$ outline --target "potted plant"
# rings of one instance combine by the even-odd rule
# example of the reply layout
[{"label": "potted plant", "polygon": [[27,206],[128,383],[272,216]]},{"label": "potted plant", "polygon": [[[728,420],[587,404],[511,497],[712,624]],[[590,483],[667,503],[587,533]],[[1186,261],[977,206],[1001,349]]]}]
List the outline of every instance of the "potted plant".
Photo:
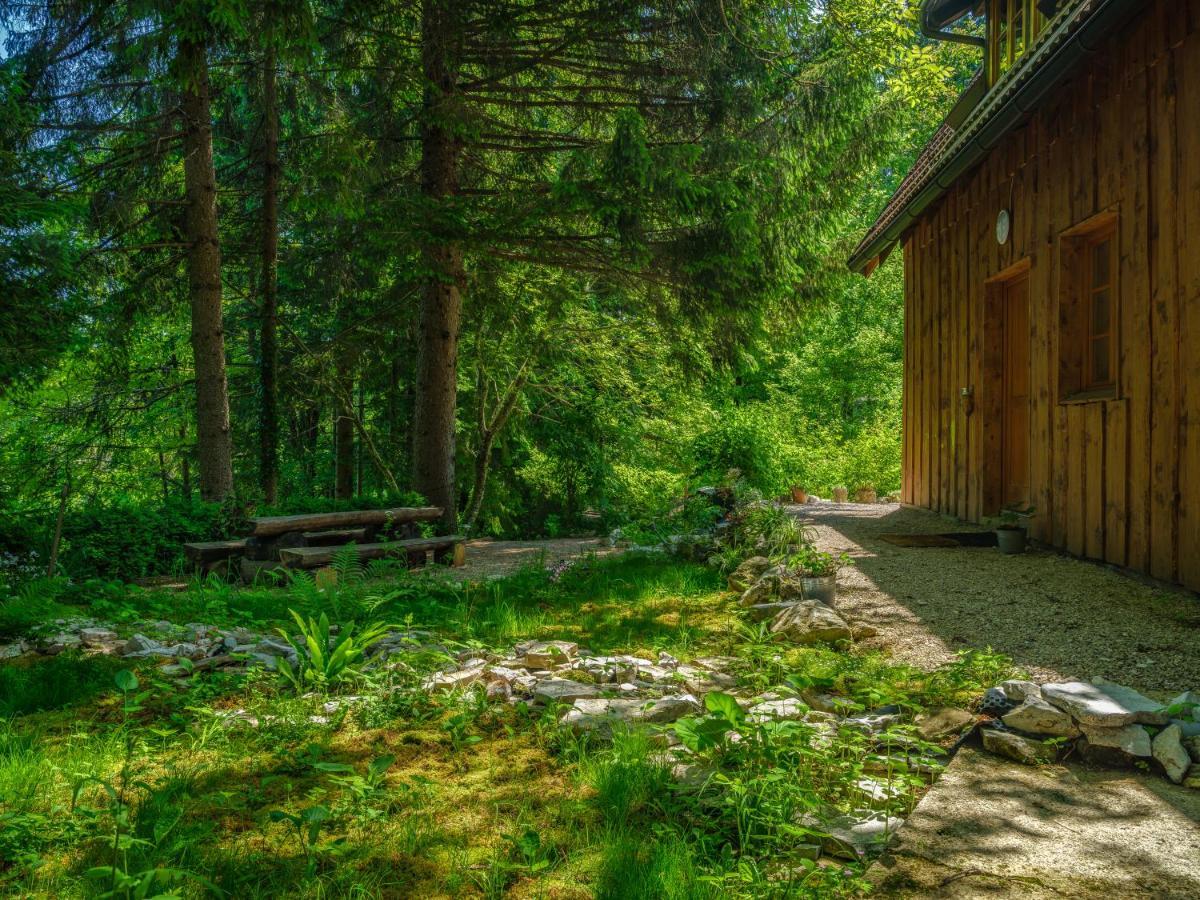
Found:
[{"label": "potted plant", "polygon": [[1025,522],[1035,511],[1034,506],[1023,509],[1015,508],[1006,508],[1000,512],[1001,523],[995,530],[998,547],[1002,553],[1014,555],[1023,553],[1026,548],[1027,534]]},{"label": "potted plant", "polygon": [[848,501],[849,491],[847,487],[843,485],[834,485],[831,490],[831,498],[834,503],[845,503]]},{"label": "potted plant", "polygon": [[799,579],[804,599],[816,600],[831,605],[836,597],[836,581],[838,570],[852,563],[846,553],[835,557],[832,553],[818,550],[808,543],[797,546],[785,559],[785,565]]},{"label": "potted plant", "polygon": [[794,504],[803,504],[807,502],[807,492],[805,488],[797,486],[792,486],[790,489],[791,499]]}]

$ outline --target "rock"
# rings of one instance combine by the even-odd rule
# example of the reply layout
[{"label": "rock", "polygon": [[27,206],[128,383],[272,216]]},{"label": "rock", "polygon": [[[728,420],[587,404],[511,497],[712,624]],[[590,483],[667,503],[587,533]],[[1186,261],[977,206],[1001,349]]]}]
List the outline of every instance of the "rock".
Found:
[{"label": "rock", "polygon": [[816,600],[806,600],[780,612],[771,624],[771,631],[775,634],[776,640],[785,640],[800,644],[831,643],[850,639],[850,625],[830,607]]},{"label": "rock", "polygon": [[1027,695],[1022,705],[1001,717],[1006,725],[1017,730],[1039,735],[1070,738],[1077,737],[1080,733],[1071,716],[1059,708],[1047,702],[1038,695]]},{"label": "rock", "polygon": [[290,645],[284,642],[268,638],[262,638],[255,647],[255,652],[265,654],[276,656],[286,656],[291,657],[296,655],[295,649]]},{"label": "rock", "polygon": [[869,714],[847,718],[842,721],[843,725],[870,735],[878,734],[901,722],[901,717],[897,714]]},{"label": "rock", "polygon": [[504,679],[495,679],[487,681],[485,689],[485,693],[488,700],[497,701],[502,701],[510,699],[513,693],[512,684],[508,681]]},{"label": "rock", "polygon": [[1073,682],[1042,685],[1041,691],[1044,699],[1068,713],[1083,727],[1113,729],[1133,724],[1165,725],[1169,719],[1162,705],[1129,688],[1099,679],[1093,683]]},{"label": "rock", "polygon": [[22,641],[17,641],[11,644],[0,646],[0,660],[18,658],[26,652],[26,644]]},{"label": "rock", "polygon": [[902,796],[903,788],[898,784],[884,782],[865,776],[858,779],[855,783],[856,788],[873,810],[882,807]]},{"label": "rock", "polygon": [[808,706],[799,700],[792,698],[763,701],[749,708],[748,719],[752,722],[759,723],[774,720],[794,720],[801,719],[810,711]]},{"label": "rock", "polygon": [[1038,765],[1053,761],[1057,755],[1056,748],[1043,742],[993,728],[981,729],[984,748],[988,751],[1026,765]]},{"label": "rock", "polygon": [[1152,756],[1162,766],[1169,779],[1177,784],[1182,783],[1191,765],[1191,759],[1188,752],[1181,743],[1181,732],[1177,725],[1169,725],[1152,739]]},{"label": "rock", "polygon": [[843,715],[852,713],[854,705],[852,701],[834,695],[813,690],[803,690],[800,697],[814,710],[828,714]]},{"label": "rock", "polygon": [[600,697],[602,692],[599,686],[561,678],[552,678],[539,681],[533,691],[535,700],[546,704],[561,703],[572,703],[579,699],[590,699]]},{"label": "rock", "polygon": [[658,666],[672,671],[677,669],[680,665],[680,661],[672,655],[664,651],[660,651],[658,655]]},{"label": "rock", "polygon": [[757,603],[747,608],[747,614],[751,621],[758,622],[776,618],[781,612],[789,609],[796,604],[792,602],[770,602],[768,603]]},{"label": "rock", "polygon": [[43,639],[41,650],[46,655],[55,656],[67,650],[79,648],[82,644],[81,638],[76,634],[69,632],[63,632]]},{"label": "rock", "polygon": [[671,765],[671,775],[682,786],[694,789],[703,789],[717,771],[717,767],[711,763],[693,762],[678,762]]},{"label": "rock", "polygon": [[422,683],[426,690],[456,690],[468,687],[482,680],[484,673],[483,666],[450,672],[443,672],[428,678]]},{"label": "rock", "polygon": [[1183,785],[1190,788],[1200,790],[1200,763],[1194,763],[1189,768],[1182,782]]},{"label": "rock", "polygon": [[903,824],[905,820],[865,808],[831,818],[816,826],[826,834],[822,839],[822,849],[832,855],[851,860],[859,860],[882,851],[892,836]]},{"label": "rock", "polygon": [[85,628],[80,631],[79,636],[84,645],[91,648],[104,647],[119,640],[119,638],[116,632],[105,628]]},{"label": "rock", "polygon": [[740,661],[738,658],[725,656],[717,656],[715,657],[701,657],[694,660],[692,664],[698,667],[713,672],[725,672],[738,665]]},{"label": "rock", "polygon": [[1110,728],[1083,726],[1083,732],[1089,746],[1114,749],[1133,757],[1150,757],[1152,753],[1152,742],[1149,734],[1143,726],[1134,724]]},{"label": "rock", "polygon": [[1186,739],[1200,737],[1200,720],[1192,721],[1181,719],[1171,718],[1168,724],[1179,725],[1182,736]]},{"label": "rock", "polygon": [[570,662],[578,651],[578,645],[572,642],[562,641],[548,641],[544,642],[535,642],[527,647],[524,652],[523,661],[528,668],[539,669],[549,669],[555,666]]},{"label": "rock", "polygon": [[1185,691],[1168,702],[1167,706],[1175,716],[1200,720],[1200,695],[1192,691]]},{"label": "rock", "polygon": [[739,606],[748,607],[773,602],[778,596],[779,579],[774,576],[764,576],[746,589],[739,600]]},{"label": "rock", "polygon": [[1042,698],[1041,689],[1035,682],[1013,679],[1001,682],[1000,689],[1008,700],[1017,705],[1024,703],[1030,697]]},{"label": "rock", "polygon": [[753,556],[741,562],[728,577],[727,583],[730,591],[743,592],[756,582],[771,565],[769,560],[762,556]]},{"label": "rock", "polygon": [[611,737],[614,727],[629,727],[639,724],[663,724],[673,722],[686,715],[700,711],[700,705],[694,697],[685,694],[649,701],[638,699],[576,699],[572,708],[565,713],[560,722],[578,732],[594,732],[603,737]]},{"label": "rock", "polygon": [[959,734],[975,722],[975,716],[971,713],[961,709],[950,707],[932,709],[918,715],[915,719],[915,723],[918,735],[924,740],[934,742],[946,737]]},{"label": "rock", "polygon": [[879,633],[878,629],[871,625],[862,623],[856,623],[851,626],[852,636],[855,641],[865,640],[878,635]]},{"label": "rock", "polygon": [[1194,762],[1200,762],[1200,736],[1186,736],[1181,740],[1189,755]]}]

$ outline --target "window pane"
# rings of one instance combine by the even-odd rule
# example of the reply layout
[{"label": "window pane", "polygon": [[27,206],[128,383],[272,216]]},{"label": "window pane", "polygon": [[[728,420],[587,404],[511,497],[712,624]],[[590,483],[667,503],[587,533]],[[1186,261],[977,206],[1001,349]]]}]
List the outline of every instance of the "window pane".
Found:
[{"label": "window pane", "polygon": [[1091,342],[1092,361],[1091,370],[1091,380],[1092,386],[1104,385],[1110,383],[1112,379],[1110,369],[1110,340],[1108,336],[1096,339]]},{"label": "window pane", "polygon": [[1091,336],[1103,335],[1110,332],[1111,309],[1110,291],[1107,287],[1092,294],[1092,309]]},{"label": "window pane", "polygon": [[1092,274],[1092,286],[1095,288],[1110,284],[1110,271],[1111,239],[1107,238],[1093,245]]}]

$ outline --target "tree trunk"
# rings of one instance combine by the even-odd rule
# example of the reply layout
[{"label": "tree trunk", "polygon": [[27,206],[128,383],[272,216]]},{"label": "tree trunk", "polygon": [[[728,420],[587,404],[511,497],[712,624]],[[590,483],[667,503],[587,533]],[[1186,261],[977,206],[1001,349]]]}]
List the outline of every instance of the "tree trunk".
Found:
[{"label": "tree trunk", "polygon": [[484,406],[486,402],[486,392],[481,391],[479,419],[479,449],[475,460],[473,485],[467,509],[465,531],[473,533],[483,504],[495,440],[508,422],[527,380],[533,358],[531,354],[522,365],[492,418],[488,420]]},{"label": "tree trunk", "polygon": [[229,403],[225,363],[220,256],[217,223],[215,170],[213,160],[209,89],[205,44],[185,39],[179,44],[179,56],[185,83],[182,98],[184,129],[184,172],[186,195],[187,264],[191,307],[191,338],[195,369],[197,441],[201,498],[222,501],[233,489]]},{"label": "tree trunk", "polygon": [[354,411],[352,405],[353,382],[351,373],[339,353],[338,357],[336,381],[337,387],[334,402],[336,412],[335,429],[335,488],[334,495],[336,499],[351,499],[354,495],[355,456],[354,451]]},{"label": "tree trunk", "polygon": [[452,59],[457,39],[457,13],[455,0],[425,0],[422,19],[422,58],[426,85],[422,129],[422,190],[433,211],[430,225],[434,235],[422,251],[429,276],[420,301],[416,371],[416,394],[413,421],[413,486],[430,504],[443,507],[442,529],[453,532],[457,521],[454,471],[457,358],[463,276],[463,254],[455,234],[440,233],[438,209],[445,208],[457,192],[461,143],[454,135],[456,90]]},{"label": "tree trunk", "polygon": [[262,224],[262,273],[260,323],[260,376],[262,392],[260,414],[260,478],[263,495],[267,504],[276,504],[278,494],[278,369],[277,314],[278,194],[280,171],[278,155],[279,123],[276,90],[276,51],[271,43],[265,53],[263,73],[264,153]]}]

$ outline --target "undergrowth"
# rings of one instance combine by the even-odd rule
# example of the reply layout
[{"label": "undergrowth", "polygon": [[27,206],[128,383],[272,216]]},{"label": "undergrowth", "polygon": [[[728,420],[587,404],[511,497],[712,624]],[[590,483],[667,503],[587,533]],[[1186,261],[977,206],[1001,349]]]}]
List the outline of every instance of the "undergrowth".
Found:
[{"label": "undergrowth", "polygon": [[[307,696],[268,671],[161,678],[151,662],[127,674],[128,662],[70,654],[0,667],[0,893],[39,897],[127,896],[170,889],[184,896],[277,897],[335,896],[689,898],[851,895],[860,888],[861,864],[809,865],[794,848],[815,839],[802,816],[818,807],[851,808],[872,755],[857,732],[844,730],[824,739],[799,723],[754,724],[714,694],[705,712],[673,727],[671,739],[693,744],[703,787],[681,785],[662,754],[666,731],[618,733],[610,745],[563,732],[556,711],[486,701],[480,691],[430,693],[420,679],[459,648],[506,651],[517,639],[571,639],[597,652],[673,653],[683,658],[727,653],[742,684],[757,689],[830,691],[861,710],[893,703],[908,711],[963,700],[1008,673],[1007,661],[986,653],[969,654],[932,675],[893,664],[877,655],[784,647],[736,627],[740,615],[712,569],[662,558],[631,557],[576,565],[555,580],[535,569],[480,586],[370,571],[345,572],[337,585],[319,589],[311,580],[241,589],[203,581],[178,594],[130,589],[122,596],[102,593],[91,606],[58,587],[51,601],[103,619],[130,622],[143,617],[297,629],[287,611],[339,623],[398,622],[446,648],[441,652],[403,650],[385,675],[365,671],[343,683],[326,668],[322,692]],[[896,788],[888,808],[903,815],[920,795],[924,781],[899,768],[872,775]],[[730,722],[745,738],[735,745],[722,738]]]}]

